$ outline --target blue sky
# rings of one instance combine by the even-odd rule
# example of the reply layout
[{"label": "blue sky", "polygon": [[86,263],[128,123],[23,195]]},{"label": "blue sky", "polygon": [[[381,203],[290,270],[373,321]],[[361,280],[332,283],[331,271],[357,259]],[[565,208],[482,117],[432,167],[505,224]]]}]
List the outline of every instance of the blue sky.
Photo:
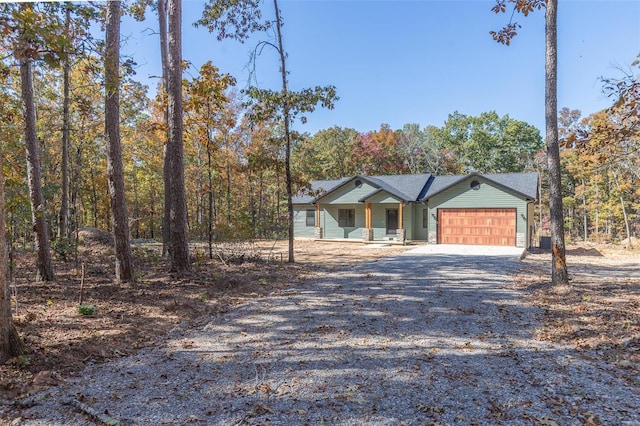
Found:
[{"label": "blue sky", "polygon": [[[377,130],[383,122],[397,130],[407,123],[441,126],[454,110],[471,116],[492,110],[535,125],[544,136],[544,11],[537,11],[527,17],[515,16],[522,27],[509,48],[494,42],[488,32],[502,27],[509,19],[509,14],[494,14],[491,10],[494,0],[402,1],[280,0],[279,4],[285,23],[283,34],[288,61],[290,87],[294,90],[319,85],[335,85],[340,98],[334,110],[319,110],[308,116],[308,124],[295,126],[298,130],[313,133],[333,126],[350,127],[362,132]],[[558,105],[581,110],[587,115],[607,107],[611,102],[602,94],[600,77],[621,77],[622,71],[631,72],[630,64],[640,52],[640,0],[559,0],[558,19]],[[269,39],[270,35],[256,35],[244,44],[233,41],[219,41],[204,28],[194,28],[192,23],[200,17],[204,1],[183,0],[183,57],[193,63],[192,76],[201,64],[210,60],[223,71],[237,77],[239,89],[245,87],[249,78],[249,53],[259,41]],[[147,23],[136,23],[125,17],[122,25],[123,53],[131,54],[138,64],[137,78],[154,90],[160,70],[158,37],[148,29],[158,28],[156,14],[150,11]],[[279,89],[279,73],[276,51],[266,49],[256,63],[257,84],[264,88]],[[273,3],[268,1],[264,4],[266,15],[272,16]]]}]

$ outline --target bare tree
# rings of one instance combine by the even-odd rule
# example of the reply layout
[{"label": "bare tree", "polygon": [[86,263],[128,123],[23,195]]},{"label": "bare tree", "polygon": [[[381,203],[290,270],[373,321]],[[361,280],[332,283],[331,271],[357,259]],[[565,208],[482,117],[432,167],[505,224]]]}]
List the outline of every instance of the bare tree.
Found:
[{"label": "bare tree", "polygon": [[116,259],[115,270],[117,281],[134,281],[132,256],[130,248],[128,220],[126,206],[125,191],[119,128],[120,112],[119,100],[120,82],[119,62],[120,50],[120,14],[121,8],[120,1],[109,1],[107,7],[105,66],[105,131],[107,146],[108,176]]}]

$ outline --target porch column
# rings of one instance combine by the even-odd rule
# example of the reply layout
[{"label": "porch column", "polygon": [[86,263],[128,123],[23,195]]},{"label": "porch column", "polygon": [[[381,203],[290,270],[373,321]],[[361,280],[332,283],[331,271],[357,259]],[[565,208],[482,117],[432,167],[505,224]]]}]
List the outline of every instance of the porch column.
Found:
[{"label": "porch column", "polygon": [[362,234],[363,241],[373,241],[373,237],[374,237],[373,233],[371,215],[371,203],[365,203],[365,227]]},{"label": "porch column", "polygon": [[316,213],[315,222],[316,226],[315,228],[314,237],[317,239],[322,239],[323,237],[323,231],[321,227],[320,216],[321,207],[319,203],[317,203],[316,206]]},{"label": "porch column", "polygon": [[371,203],[365,203],[365,228],[371,228]]},{"label": "porch column", "polygon": [[403,227],[403,203],[401,202],[399,203],[398,214],[398,228],[396,231],[396,239],[399,241],[404,241],[406,237],[406,232]]}]

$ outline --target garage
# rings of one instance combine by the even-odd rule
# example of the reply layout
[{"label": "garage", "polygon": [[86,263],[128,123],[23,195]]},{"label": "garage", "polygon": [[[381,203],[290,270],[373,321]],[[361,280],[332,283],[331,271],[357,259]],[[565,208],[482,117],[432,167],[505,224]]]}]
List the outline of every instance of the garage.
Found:
[{"label": "garage", "polygon": [[438,208],[438,244],[486,245],[501,246],[516,246],[516,208]]}]

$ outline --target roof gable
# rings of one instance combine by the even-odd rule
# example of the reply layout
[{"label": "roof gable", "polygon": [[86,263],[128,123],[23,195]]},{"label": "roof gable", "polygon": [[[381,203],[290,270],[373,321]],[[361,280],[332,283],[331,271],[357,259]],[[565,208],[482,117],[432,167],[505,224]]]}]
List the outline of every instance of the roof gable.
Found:
[{"label": "roof gable", "polygon": [[425,201],[455,185],[466,180],[470,180],[475,177],[481,177],[506,190],[512,192],[516,195],[529,200],[533,200],[537,199],[538,191],[538,172],[532,172],[528,173],[481,174],[475,173],[467,175],[439,176],[433,178],[420,201]]}]

